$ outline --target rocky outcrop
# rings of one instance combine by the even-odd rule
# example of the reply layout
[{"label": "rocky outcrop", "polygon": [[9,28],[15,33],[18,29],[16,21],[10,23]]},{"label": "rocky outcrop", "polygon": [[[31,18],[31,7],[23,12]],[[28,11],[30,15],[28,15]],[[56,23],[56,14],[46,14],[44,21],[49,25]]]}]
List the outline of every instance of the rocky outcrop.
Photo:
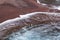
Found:
[{"label": "rocky outcrop", "polygon": [[48,22],[48,24],[60,22],[60,14],[58,13],[54,13],[42,12],[32,12],[34,13],[30,13],[25,15],[20,15],[20,17],[19,17],[5,21],[1,23],[0,24],[0,39],[2,40],[6,38],[7,38],[7,36],[13,32],[15,32],[22,28],[23,27],[31,25],[43,24],[47,24]]}]

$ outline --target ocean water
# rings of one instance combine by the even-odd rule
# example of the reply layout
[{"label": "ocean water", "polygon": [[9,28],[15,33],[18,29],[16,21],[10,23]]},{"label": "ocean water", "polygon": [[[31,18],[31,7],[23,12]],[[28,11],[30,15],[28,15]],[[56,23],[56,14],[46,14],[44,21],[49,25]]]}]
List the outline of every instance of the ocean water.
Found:
[{"label": "ocean water", "polygon": [[36,25],[32,26],[34,25],[28,26],[26,26],[21,29],[20,30],[9,35],[8,38],[4,39],[7,40],[60,40],[60,30],[59,32],[60,28],[60,23],[54,23],[50,24],[42,24]]}]

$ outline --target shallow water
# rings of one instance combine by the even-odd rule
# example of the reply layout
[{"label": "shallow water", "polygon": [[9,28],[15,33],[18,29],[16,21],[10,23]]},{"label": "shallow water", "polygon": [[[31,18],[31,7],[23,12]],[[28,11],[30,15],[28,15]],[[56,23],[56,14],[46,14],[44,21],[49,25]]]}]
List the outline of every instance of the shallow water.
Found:
[{"label": "shallow water", "polygon": [[60,31],[59,33],[60,27],[60,23],[53,23],[51,24],[42,24],[36,25],[32,26],[34,25],[28,26],[26,26],[18,31],[19,32],[15,32],[8,36],[8,38],[4,40],[60,40]]}]

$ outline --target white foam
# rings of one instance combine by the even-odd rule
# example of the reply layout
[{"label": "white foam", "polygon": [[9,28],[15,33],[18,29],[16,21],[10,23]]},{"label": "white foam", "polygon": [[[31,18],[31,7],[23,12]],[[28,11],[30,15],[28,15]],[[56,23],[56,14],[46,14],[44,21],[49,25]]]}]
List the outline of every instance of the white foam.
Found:
[{"label": "white foam", "polygon": [[42,5],[48,5],[43,3],[42,3]]},{"label": "white foam", "polygon": [[38,2],[36,3],[41,4],[39,0],[36,1]]},{"label": "white foam", "polygon": [[60,10],[60,6],[52,6],[52,9],[55,9]]}]

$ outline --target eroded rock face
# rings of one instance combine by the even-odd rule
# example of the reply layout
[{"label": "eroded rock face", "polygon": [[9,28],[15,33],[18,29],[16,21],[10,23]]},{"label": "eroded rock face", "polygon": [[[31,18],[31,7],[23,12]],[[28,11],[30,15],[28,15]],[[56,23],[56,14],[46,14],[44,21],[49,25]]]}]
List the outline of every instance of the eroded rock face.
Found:
[{"label": "eroded rock face", "polygon": [[[50,24],[54,25],[55,23],[59,23],[60,21],[60,14],[59,13],[55,13],[43,12],[33,12],[35,13],[31,13],[24,15],[19,15],[21,16],[13,19],[11,19],[1,23],[0,26],[0,39],[2,40],[8,37],[8,35],[12,33],[17,31],[26,26],[31,26],[32,24],[32,26],[40,24]],[[59,30],[60,30],[59,27],[53,27],[56,28]]]}]

